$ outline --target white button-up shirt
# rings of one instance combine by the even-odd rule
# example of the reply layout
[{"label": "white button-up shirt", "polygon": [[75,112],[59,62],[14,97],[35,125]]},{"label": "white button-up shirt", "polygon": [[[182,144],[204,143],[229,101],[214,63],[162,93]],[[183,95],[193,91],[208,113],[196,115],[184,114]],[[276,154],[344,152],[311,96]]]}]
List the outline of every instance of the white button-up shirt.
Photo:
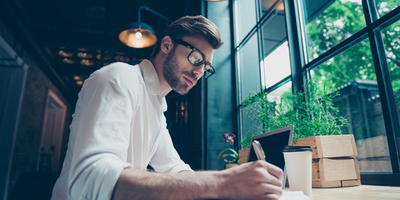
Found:
[{"label": "white button-up shirt", "polygon": [[145,60],[138,65],[133,66],[128,64],[119,62],[111,64],[96,71],[86,80],[80,92],[72,122],[70,126],[70,133],[67,153],[60,176],[54,186],[52,199],[56,200],[65,199],[111,199],[112,192],[122,170],[129,167],[146,170],[148,163],[158,172],[166,172],[175,173],[185,170],[191,171],[191,168],[182,161],[174,148],[168,131],[166,127],[166,120],[163,114],[167,108],[166,100],[162,96],[158,77],[154,67],[149,60]]}]

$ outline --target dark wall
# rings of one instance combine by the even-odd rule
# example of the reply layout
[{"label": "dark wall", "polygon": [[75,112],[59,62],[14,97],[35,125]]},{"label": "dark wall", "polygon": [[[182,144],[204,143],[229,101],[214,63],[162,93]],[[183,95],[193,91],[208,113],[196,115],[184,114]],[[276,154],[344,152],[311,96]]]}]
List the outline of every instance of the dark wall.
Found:
[{"label": "dark wall", "polygon": [[202,134],[201,111],[202,107],[201,100],[201,84],[200,82],[186,95],[182,96],[172,92],[166,97],[168,109],[165,113],[167,121],[167,127],[170,133],[174,146],[181,158],[185,163],[190,165],[193,170],[202,170]]},{"label": "dark wall", "polygon": [[[9,27],[8,21],[1,16],[0,21],[0,34],[29,67],[23,99],[17,133],[15,140],[12,163],[9,182],[9,192],[13,189],[18,177],[25,172],[36,171],[38,162],[38,156],[40,152],[41,135],[42,131],[44,111],[47,94],[48,89],[52,90],[67,106],[66,119],[64,127],[63,138],[64,143],[63,144],[62,151],[64,152],[66,148],[66,143],[68,136],[68,125],[70,124],[71,106],[60,92],[44,73],[36,63],[34,58],[30,57],[30,53],[20,41],[21,37],[20,33],[13,32],[12,28]],[[61,157],[62,161],[65,156],[65,152]]]}]

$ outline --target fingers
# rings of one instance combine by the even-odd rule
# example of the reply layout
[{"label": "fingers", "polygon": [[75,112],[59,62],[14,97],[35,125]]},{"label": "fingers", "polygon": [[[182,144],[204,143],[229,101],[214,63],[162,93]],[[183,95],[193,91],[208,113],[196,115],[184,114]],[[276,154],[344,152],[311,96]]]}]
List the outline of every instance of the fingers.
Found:
[{"label": "fingers", "polygon": [[280,180],[284,179],[283,178],[283,173],[282,169],[281,169],[278,167],[269,163],[266,164],[268,164],[267,167],[268,167],[267,169],[270,174],[274,176]]},{"label": "fingers", "polygon": [[257,171],[256,175],[258,178],[258,180],[257,181],[265,183],[267,183],[280,187],[282,187],[283,177],[283,171],[279,168],[271,164],[264,161],[256,161],[252,164],[253,166],[256,173]]},{"label": "fingers", "polygon": [[230,187],[224,189],[223,196],[224,198],[245,199],[259,199],[278,200],[282,194],[283,172],[281,169],[271,164],[264,161],[256,161],[254,162],[246,163],[237,167],[232,168],[223,171],[222,176],[229,183],[236,183],[236,185],[230,185]]},{"label": "fingers", "polygon": [[283,192],[282,188],[277,186],[265,183],[263,183],[260,189],[262,190],[258,190],[258,195],[254,198],[257,199],[263,199],[274,200],[278,200],[280,196],[281,196]]},{"label": "fingers", "polygon": [[263,199],[270,200],[279,200],[279,197],[281,197],[275,194],[265,194],[263,197]]},{"label": "fingers", "polygon": [[269,193],[271,195],[269,196],[277,195],[279,197],[282,195],[283,191],[281,187],[274,185],[264,183],[265,191],[266,191],[265,194],[267,197]]}]

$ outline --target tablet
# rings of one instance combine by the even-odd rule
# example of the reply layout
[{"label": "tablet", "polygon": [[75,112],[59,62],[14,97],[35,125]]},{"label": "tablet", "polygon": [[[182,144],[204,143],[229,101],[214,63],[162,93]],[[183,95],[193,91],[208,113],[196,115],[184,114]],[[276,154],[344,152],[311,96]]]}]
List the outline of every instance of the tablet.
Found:
[{"label": "tablet", "polygon": [[[288,126],[283,128],[260,134],[252,136],[250,145],[254,140],[258,141],[262,147],[265,155],[265,160],[270,163],[280,168],[284,171],[283,183],[283,187],[285,186],[286,176],[284,156],[282,152],[283,147],[288,145],[292,145],[294,126]],[[255,152],[251,144],[248,153],[247,162],[255,161],[258,160]]]}]

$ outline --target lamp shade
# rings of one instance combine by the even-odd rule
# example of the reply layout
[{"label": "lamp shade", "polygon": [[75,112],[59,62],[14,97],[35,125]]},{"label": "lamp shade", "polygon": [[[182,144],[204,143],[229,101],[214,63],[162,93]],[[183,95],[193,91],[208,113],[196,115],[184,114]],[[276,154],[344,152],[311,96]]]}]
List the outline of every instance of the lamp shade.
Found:
[{"label": "lamp shade", "polygon": [[138,22],[134,22],[129,24],[128,24],[126,28],[119,35],[119,40],[123,43],[130,47],[137,48],[144,48],[149,47],[153,45],[157,42],[157,38],[153,29],[148,25],[144,23]]}]

